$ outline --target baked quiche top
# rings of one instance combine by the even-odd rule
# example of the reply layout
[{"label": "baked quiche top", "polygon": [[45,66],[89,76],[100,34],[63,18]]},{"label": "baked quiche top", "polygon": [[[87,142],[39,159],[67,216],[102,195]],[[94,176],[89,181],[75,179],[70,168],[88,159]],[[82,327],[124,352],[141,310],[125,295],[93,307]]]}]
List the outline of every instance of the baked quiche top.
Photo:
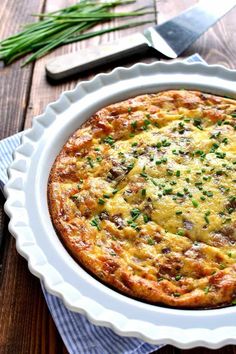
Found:
[{"label": "baked quiche top", "polygon": [[51,171],[48,185],[49,205],[52,221],[59,235],[75,258],[99,279],[125,294],[151,302],[177,307],[187,307],[191,308],[223,306],[236,303],[236,120],[236,100],[194,91],[172,90],[153,94],[147,94],[114,104],[100,110],[72,135],[62,149],[55,162]]}]

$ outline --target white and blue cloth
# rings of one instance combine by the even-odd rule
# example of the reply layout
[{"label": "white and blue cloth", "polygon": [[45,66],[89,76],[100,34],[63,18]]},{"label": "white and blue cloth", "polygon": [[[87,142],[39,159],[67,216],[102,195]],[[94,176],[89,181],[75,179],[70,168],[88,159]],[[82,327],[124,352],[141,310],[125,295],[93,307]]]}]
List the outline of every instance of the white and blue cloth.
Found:
[{"label": "white and blue cloth", "polygon": [[[94,325],[88,321],[85,316],[71,311],[66,308],[61,300],[55,296],[48,293],[44,287],[43,283],[41,283],[43,292],[49,309],[59,332],[70,354],[147,354],[159,349],[163,345],[152,345],[136,338],[128,337],[122,337],[118,335],[111,329]],[[13,160],[12,155],[13,151],[21,144],[21,136],[25,133],[21,132],[5,139],[0,142],[0,189],[3,190],[4,184],[8,181],[7,169]],[[195,54],[185,60],[187,62],[204,62],[202,58],[197,54]]]}]

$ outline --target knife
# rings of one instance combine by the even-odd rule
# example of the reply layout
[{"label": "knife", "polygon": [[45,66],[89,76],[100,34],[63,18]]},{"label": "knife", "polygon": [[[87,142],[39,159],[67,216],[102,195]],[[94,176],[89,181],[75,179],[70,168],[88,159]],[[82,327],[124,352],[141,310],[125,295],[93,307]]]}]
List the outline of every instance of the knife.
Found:
[{"label": "knife", "polygon": [[201,0],[200,2],[168,21],[162,24],[147,28],[143,33],[138,33],[122,38],[115,42],[88,48],[75,53],[72,53],[56,57],[46,64],[46,72],[48,76],[55,80],[64,78],[71,75],[105,64],[136,54],[146,52],[150,47],[168,58],[176,58],[186,49],[202,34],[236,5],[236,0]]}]

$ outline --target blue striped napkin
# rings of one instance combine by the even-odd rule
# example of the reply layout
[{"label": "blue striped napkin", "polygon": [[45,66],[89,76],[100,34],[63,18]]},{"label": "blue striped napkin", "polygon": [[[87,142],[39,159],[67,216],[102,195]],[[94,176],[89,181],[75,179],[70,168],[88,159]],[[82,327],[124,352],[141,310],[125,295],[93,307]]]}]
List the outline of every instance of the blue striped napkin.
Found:
[{"label": "blue striped napkin", "polygon": [[[111,329],[94,325],[89,322],[85,316],[71,311],[66,308],[61,300],[55,296],[48,293],[45,288],[42,282],[41,283],[42,289],[49,309],[59,332],[70,354],[147,354],[159,349],[163,345],[152,345],[144,342],[136,338],[128,337],[122,337],[114,333]],[[12,161],[12,153],[21,144],[21,137],[24,132],[21,132],[5,139],[0,142],[0,189],[3,190],[3,186],[8,181],[7,169]],[[198,54],[195,54],[185,60],[188,62],[205,62]]]}]

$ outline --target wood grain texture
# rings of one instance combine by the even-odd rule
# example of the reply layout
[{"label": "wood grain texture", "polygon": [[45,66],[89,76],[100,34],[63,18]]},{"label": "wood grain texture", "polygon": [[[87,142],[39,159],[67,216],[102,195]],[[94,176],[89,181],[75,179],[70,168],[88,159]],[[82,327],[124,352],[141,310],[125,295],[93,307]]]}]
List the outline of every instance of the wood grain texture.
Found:
[{"label": "wood grain texture", "polygon": [[[26,261],[16,253],[14,240],[7,231],[7,218],[0,215],[0,226],[6,236],[4,253],[2,253],[4,272],[0,277],[0,354],[66,354],[67,352],[57,331],[48,310],[43,297],[39,281],[28,270]],[[86,41],[62,47],[40,60],[34,65],[21,69],[19,61],[6,68],[0,68],[0,131],[1,137],[9,135],[18,131],[24,126],[29,127],[34,116],[42,113],[48,103],[58,98],[62,91],[74,88],[78,81],[90,78],[100,71],[108,71],[112,69],[113,65],[94,70],[64,82],[57,84],[47,81],[44,70],[45,62],[57,55],[79,50],[93,44],[98,45],[107,41],[116,39],[138,30],[134,29],[115,33],[112,33]],[[198,52],[210,63],[220,63],[232,68],[236,66],[236,40],[232,33],[236,32],[236,8],[197,41],[183,56]],[[39,12],[42,7],[43,0],[1,0],[0,15],[0,38],[4,38],[9,34],[18,30],[20,25],[30,20],[30,13]],[[159,12],[158,17],[159,23],[170,18],[196,2],[196,0],[183,0],[179,1],[167,0],[157,0],[156,5]],[[236,354],[236,347],[230,346],[215,351],[202,348],[197,348],[190,350],[180,350],[169,345],[156,352],[162,354]],[[71,0],[46,0],[46,11],[52,11],[75,2]],[[143,61],[147,62],[157,60],[154,56],[140,56],[126,61],[119,62],[119,64],[128,66],[138,61]],[[152,5],[156,0],[138,0],[135,6]],[[104,28],[110,24],[104,24]]]},{"label": "wood grain texture", "polygon": [[[107,72],[114,68],[115,65],[107,65],[71,78],[63,82],[55,83],[48,81],[45,74],[45,64],[52,58],[56,56],[72,52],[78,52],[78,56],[80,50],[90,46],[97,46],[108,41],[113,41],[121,37],[135,32],[138,30],[134,28],[115,32],[108,33],[101,36],[92,38],[88,40],[75,43],[58,48],[53,52],[42,58],[36,62],[34,72],[29,104],[26,117],[25,128],[31,126],[32,118],[37,115],[43,112],[47,104],[57,99],[64,90],[69,90],[74,88],[78,82],[85,80],[90,79],[99,72]],[[67,6],[75,2],[71,0],[61,0],[58,8],[56,2],[51,0],[47,0],[46,11],[53,11],[63,6]],[[135,4],[135,8],[149,5],[153,8],[154,4],[153,0],[137,0]],[[103,28],[107,28],[115,24],[118,25],[121,20],[117,19],[109,23],[105,23],[99,26],[96,26],[95,29]],[[114,10],[116,11],[129,11],[129,9],[134,9],[134,4],[130,5],[120,6]],[[128,60],[120,62],[119,65],[130,65],[134,64],[134,59],[132,58]],[[152,19],[154,15],[146,15],[146,19]],[[142,26],[137,28],[142,31]],[[146,61],[150,60],[147,56]]]},{"label": "wood grain texture", "polygon": [[[236,17],[236,7],[235,7],[203,35],[181,55],[181,58],[185,58],[197,52],[205,59],[208,64],[219,64],[232,69],[236,69],[236,38],[233,34],[236,29],[235,19]],[[158,23],[161,23],[177,15],[181,11],[183,11],[198,2],[195,0],[184,0],[177,2],[176,1],[174,7],[172,1],[166,0],[157,0],[157,9],[159,10],[158,17]]]},{"label": "wood grain texture", "polygon": [[[30,86],[33,67],[31,64],[23,69],[19,68],[22,62],[22,59],[5,68],[2,62],[0,62],[0,108],[1,112],[0,127],[0,139],[21,130],[23,126],[23,124]],[[44,0],[34,0],[30,1],[26,0],[17,1],[1,0],[0,13],[0,40],[19,31],[23,24],[30,21],[34,21],[31,15],[33,13],[40,12],[42,8]]]}]

